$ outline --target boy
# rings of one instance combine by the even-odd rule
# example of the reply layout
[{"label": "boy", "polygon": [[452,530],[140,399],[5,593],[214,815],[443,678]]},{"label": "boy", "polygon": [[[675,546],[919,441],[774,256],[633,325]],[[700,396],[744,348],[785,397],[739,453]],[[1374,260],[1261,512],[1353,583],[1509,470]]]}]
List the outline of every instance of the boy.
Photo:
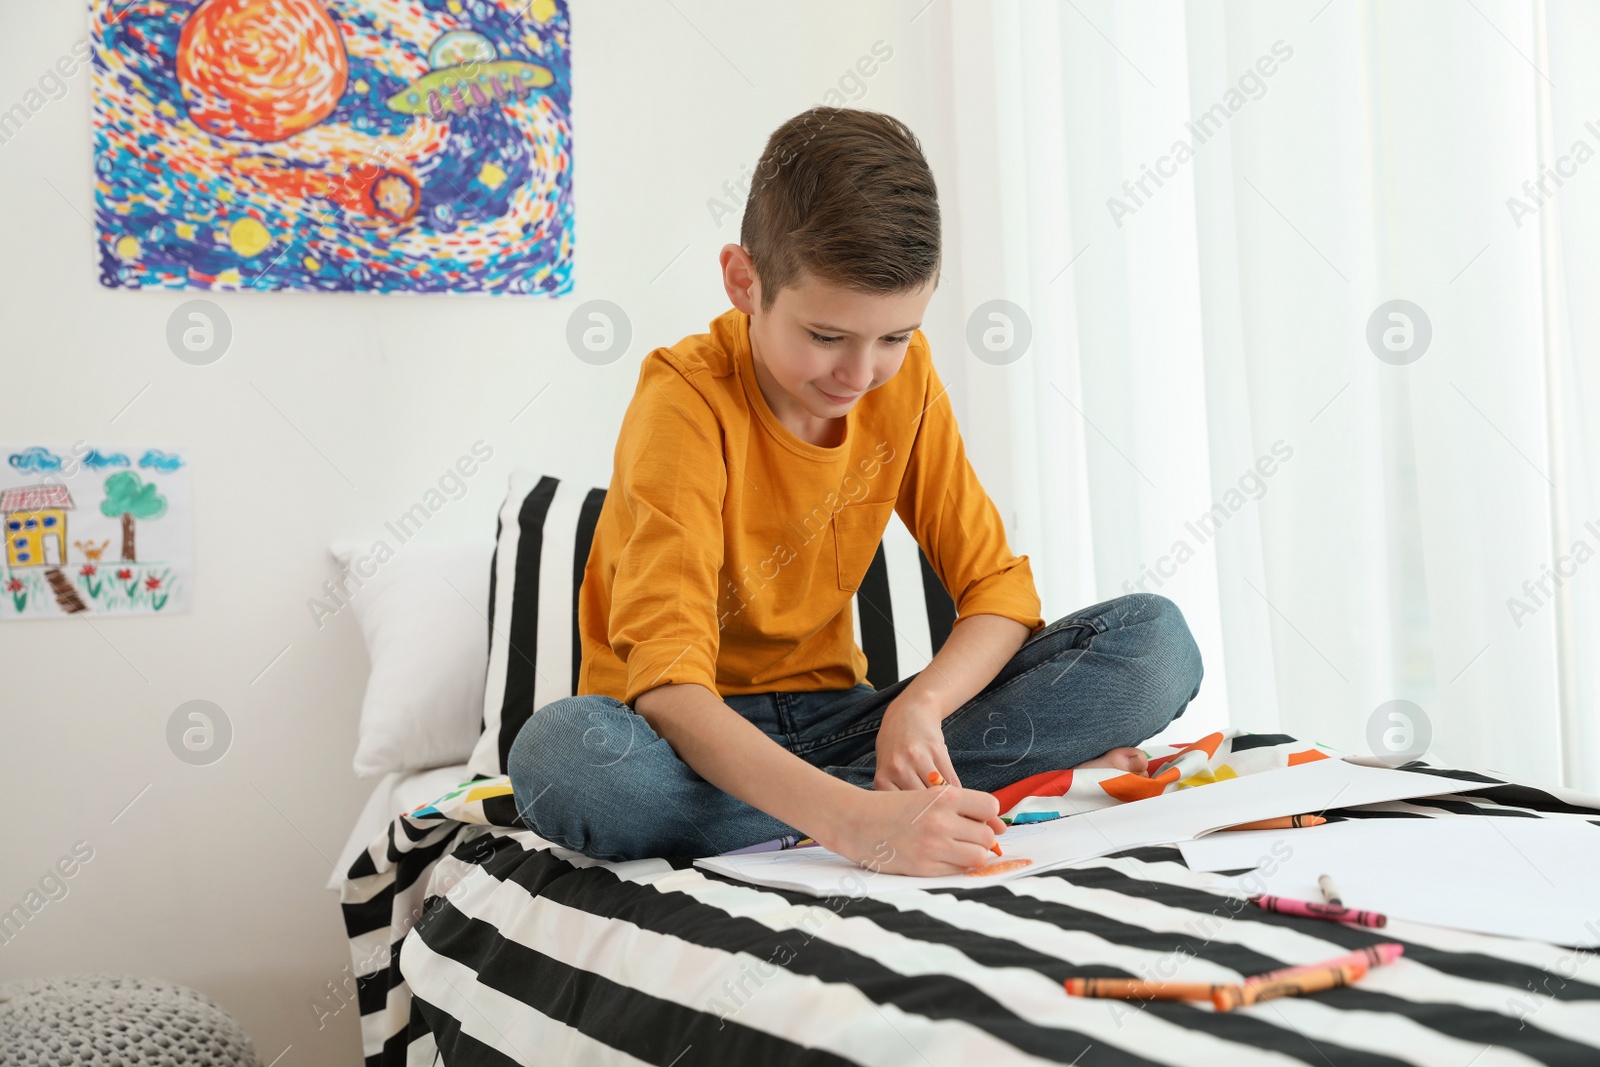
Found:
[{"label": "boy", "polygon": [[[1144,772],[1137,744],[1177,717],[1199,689],[1201,658],[1178,609],[1163,597],[1134,593],[1045,625],[1027,557],[1011,554],[998,513],[968,464],[950,405],[919,327],[939,276],[940,220],[934,180],[916,138],[895,119],[869,112],[821,107],[787,122],[769,138],[747,202],[739,241],[719,256],[732,309],[712,322],[710,331],[648,354],[618,438],[614,471],[580,589],[580,694],[539,708],[518,734],[507,765],[520,813],[540,837],[602,859],[713,854],[786,835],[802,835],[875,870],[914,875],[946,875],[984,864],[1004,827],[993,791],[1037,773],[1093,764]],[[953,632],[925,670],[878,692],[865,683],[866,660],[853,638],[851,601],[894,511],[914,534],[959,609]]]}]

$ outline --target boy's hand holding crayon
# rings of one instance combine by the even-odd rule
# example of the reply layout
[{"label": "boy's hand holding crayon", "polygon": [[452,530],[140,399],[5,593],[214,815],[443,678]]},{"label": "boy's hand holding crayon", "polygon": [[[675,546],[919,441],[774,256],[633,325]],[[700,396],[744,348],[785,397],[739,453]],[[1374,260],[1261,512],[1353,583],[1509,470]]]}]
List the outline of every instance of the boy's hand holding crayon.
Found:
[{"label": "boy's hand holding crayon", "polygon": [[994,839],[1006,829],[999,816],[999,802],[992,794],[942,784],[919,789],[857,790],[846,809],[837,814],[826,837],[818,836],[819,844],[876,872],[920,876],[956,875],[984,865],[998,849]]},{"label": "boy's hand holding crayon", "polygon": [[940,714],[898,700],[887,709],[876,740],[877,766],[873,789],[851,798],[850,808],[837,819],[834,840],[817,839],[831,850],[852,859],[875,872],[922,876],[958,874],[984,865],[991,856],[1002,854],[994,838],[1005,831],[997,799],[989,793],[961,788],[948,754]]}]

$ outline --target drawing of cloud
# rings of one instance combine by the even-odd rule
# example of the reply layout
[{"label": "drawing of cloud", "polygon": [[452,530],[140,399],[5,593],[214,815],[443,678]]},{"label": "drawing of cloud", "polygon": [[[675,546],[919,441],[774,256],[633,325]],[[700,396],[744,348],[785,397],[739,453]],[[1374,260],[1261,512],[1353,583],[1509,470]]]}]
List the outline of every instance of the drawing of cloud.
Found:
[{"label": "drawing of cloud", "polygon": [[120,452],[116,452],[109,455],[103,454],[97,449],[93,449],[80,461],[91,470],[98,470],[108,467],[127,467],[131,464],[128,456]]},{"label": "drawing of cloud", "polygon": [[139,461],[139,467],[152,469],[162,472],[172,472],[178,470],[183,464],[183,459],[179,455],[166,453],[158,449],[149,449],[141,457]]},{"label": "drawing of cloud", "polygon": [[19,453],[8,455],[8,463],[16,470],[27,473],[36,472],[40,473],[60,470],[64,461],[44,447],[32,446]]}]

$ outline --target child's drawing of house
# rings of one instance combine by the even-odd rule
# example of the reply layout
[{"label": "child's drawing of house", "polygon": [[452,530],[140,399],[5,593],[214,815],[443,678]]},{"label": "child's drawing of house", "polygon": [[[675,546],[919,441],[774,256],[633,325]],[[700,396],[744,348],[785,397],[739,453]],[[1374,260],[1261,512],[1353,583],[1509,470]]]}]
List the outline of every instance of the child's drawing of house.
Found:
[{"label": "child's drawing of house", "polygon": [[75,508],[70,495],[64,485],[35,485],[9,489],[0,494],[0,514],[4,515],[7,563],[12,568],[38,565],[59,566],[65,564],[66,528],[66,511]]}]

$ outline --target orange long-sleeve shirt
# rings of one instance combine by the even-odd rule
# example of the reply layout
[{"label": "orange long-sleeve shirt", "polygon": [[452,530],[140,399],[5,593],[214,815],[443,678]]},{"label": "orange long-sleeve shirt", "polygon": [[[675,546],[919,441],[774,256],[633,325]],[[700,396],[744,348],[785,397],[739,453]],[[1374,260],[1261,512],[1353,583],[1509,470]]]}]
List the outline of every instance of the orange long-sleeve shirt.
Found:
[{"label": "orange long-sleeve shirt", "polygon": [[912,532],[957,605],[958,618],[983,613],[1013,618],[1035,631],[1045,625],[1028,558],[1011,553],[998,512],[972,470],[924,334],[914,331],[901,370],[850,409],[843,443],[829,449],[806,442],[778,422],[755,381],[746,315],[733,308],[710,323],[710,331],[647,354],[618,438],[610,487],[599,518],[580,593],[581,694],[607,694],[630,704],[643,692],[668,683],[698,683],[721,695],[848,688],[865,681],[867,659],[856,643],[850,604],[894,510]]}]

